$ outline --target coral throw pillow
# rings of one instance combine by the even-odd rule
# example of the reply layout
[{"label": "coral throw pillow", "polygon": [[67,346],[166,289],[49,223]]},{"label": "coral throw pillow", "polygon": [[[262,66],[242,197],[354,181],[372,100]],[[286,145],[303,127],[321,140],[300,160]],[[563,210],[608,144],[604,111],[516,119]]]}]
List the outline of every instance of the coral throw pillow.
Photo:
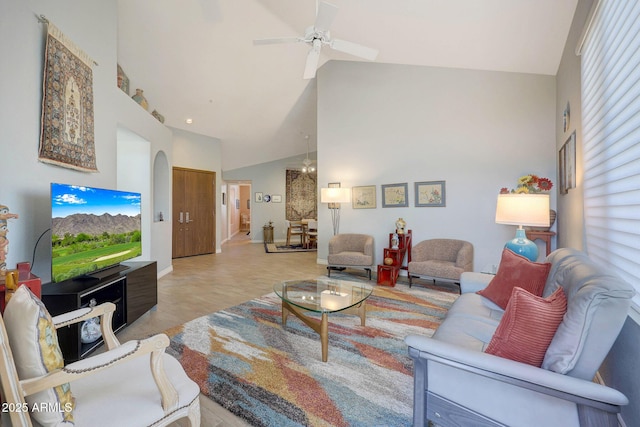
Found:
[{"label": "coral throw pillow", "polygon": [[500,322],[485,352],[498,356],[540,367],[546,352],[567,310],[567,301],[563,288],[559,287],[553,294],[546,298],[533,295],[522,288],[516,287]]},{"label": "coral throw pillow", "polygon": [[520,287],[537,296],[541,296],[551,267],[551,263],[540,263],[532,262],[528,259],[505,248],[503,251],[501,261],[496,275],[485,289],[478,291],[477,293],[487,298],[505,310],[513,291],[514,287]]}]

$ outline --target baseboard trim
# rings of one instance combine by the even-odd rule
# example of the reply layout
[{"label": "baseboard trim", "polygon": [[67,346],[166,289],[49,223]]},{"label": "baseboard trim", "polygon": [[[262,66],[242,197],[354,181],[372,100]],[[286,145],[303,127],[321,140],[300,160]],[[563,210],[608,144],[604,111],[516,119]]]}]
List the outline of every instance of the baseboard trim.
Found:
[{"label": "baseboard trim", "polygon": [[157,273],[157,278],[159,279],[173,271],[173,267],[171,264],[170,266],[162,270]]}]

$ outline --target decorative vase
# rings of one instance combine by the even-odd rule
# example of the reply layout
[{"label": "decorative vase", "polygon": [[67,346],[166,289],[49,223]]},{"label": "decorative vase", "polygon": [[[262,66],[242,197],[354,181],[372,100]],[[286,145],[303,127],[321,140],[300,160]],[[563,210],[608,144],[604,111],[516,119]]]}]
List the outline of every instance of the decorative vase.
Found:
[{"label": "decorative vase", "polygon": [[404,218],[400,218],[396,221],[395,226],[396,224],[396,233],[399,234],[404,234],[405,226],[406,228],[406,222],[402,219]]},{"label": "decorative vase", "polygon": [[117,83],[118,87],[128,95],[129,95],[129,79],[125,73],[124,72],[121,66],[118,63],[117,68]]},{"label": "decorative vase", "polygon": [[151,113],[160,123],[164,123],[165,119],[163,115],[156,111],[158,110],[153,110],[153,112]]},{"label": "decorative vase", "polygon": [[132,98],[135,101],[140,105],[146,110],[148,110],[148,102],[144,96],[143,94],[143,90],[141,89],[136,89],[136,94],[133,95]]},{"label": "decorative vase", "polygon": [[395,233],[392,235],[391,242],[391,249],[397,250],[399,247],[399,238],[397,233]]}]

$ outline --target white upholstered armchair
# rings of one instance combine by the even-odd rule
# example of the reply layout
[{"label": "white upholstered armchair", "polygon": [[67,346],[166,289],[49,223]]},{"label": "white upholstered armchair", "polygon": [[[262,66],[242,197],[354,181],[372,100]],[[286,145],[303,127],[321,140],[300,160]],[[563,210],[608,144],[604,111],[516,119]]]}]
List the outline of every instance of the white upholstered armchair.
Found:
[{"label": "white upholstered armchair", "polygon": [[343,270],[346,268],[361,268],[367,271],[369,280],[371,277],[371,270],[374,263],[373,251],[374,241],[373,236],[362,234],[335,234],[329,241],[328,261],[327,272],[329,277],[331,270]]},{"label": "white upholstered armchair", "polygon": [[[26,286],[20,286],[7,305],[4,318],[0,317],[0,379],[3,401],[10,410],[2,411],[2,425],[20,427],[36,425],[77,426],[166,426],[181,418],[187,418],[191,427],[197,427],[200,423],[199,386],[188,378],[178,361],[163,352],[169,344],[168,336],[161,334],[142,340],[131,341],[120,345],[111,328],[111,319],[116,306],[110,302],[94,307],[81,309],[52,318],[44,306]],[[56,335],[56,329],[87,320],[100,316],[101,331],[107,348],[105,352],[64,366]]]}]

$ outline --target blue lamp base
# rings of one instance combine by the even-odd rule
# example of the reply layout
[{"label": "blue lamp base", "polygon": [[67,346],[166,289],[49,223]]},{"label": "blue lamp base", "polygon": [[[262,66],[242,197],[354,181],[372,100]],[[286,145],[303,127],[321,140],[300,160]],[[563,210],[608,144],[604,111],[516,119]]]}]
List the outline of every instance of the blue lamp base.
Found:
[{"label": "blue lamp base", "polygon": [[518,228],[516,231],[516,237],[506,243],[505,248],[509,249],[515,253],[527,258],[533,262],[537,261],[538,255],[538,248],[536,244],[532,241],[527,239],[525,231],[523,228]]}]

